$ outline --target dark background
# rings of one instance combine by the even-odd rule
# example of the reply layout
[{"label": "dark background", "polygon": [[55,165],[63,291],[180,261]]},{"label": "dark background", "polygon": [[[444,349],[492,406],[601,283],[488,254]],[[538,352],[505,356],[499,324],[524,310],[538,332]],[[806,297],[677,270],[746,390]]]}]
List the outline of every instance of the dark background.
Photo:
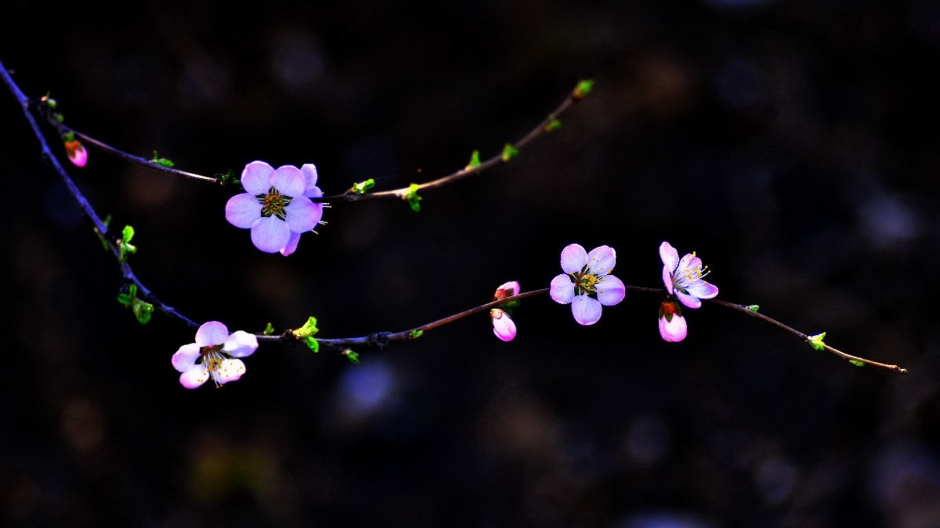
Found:
[{"label": "dark background", "polygon": [[940,528],[940,339],[931,300],[937,295],[940,145],[937,124],[940,5],[931,1],[617,1],[571,4],[555,0],[454,2],[309,2],[272,0],[235,9],[232,2],[128,2],[116,8],[10,0],[1,9],[0,57],[29,96],[53,93],[69,125],[132,153],[149,157],[154,148],[186,170],[212,175],[260,159],[276,165],[316,162],[327,194],[373,176],[380,191],[434,178],[464,166],[475,148],[488,157],[529,130],[582,78],[596,78],[596,93],[564,116],[562,129],[538,140],[512,162],[425,195],[419,215],[397,200],[334,205],[319,235],[305,235],[291,258],[262,254],[223,218],[224,203],[234,192],[139,169],[92,149],[85,169],[68,168],[99,212],[137,228],[135,270],[160,298],[197,321],[222,320],[231,329],[293,328],[315,314],[324,338],[406,329],[485,302],[502,281],[519,280],[524,290],[549,286],[565,244],[612,245],[619,253],[615,273],[630,285],[660,287],[659,243],[667,239],[683,253],[697,249],[727,301],[761,304],[761,310],[846,351],[910,368],[907,376],[851,365],[807,346],[779,329],[714,305],[686,311],[690,336],[680,344],[663,343],[656,329],[657,295],[633,293],[587,329],[546,296],[526,301],[514,317],[520,332],[512,344],[497,341],[484,314],[383,351],[363,349],[359,367],[332,352],[265,344],[247,361],[247,375],[222,389],[183,390],[169,359],[195,332],[161,315],[142,327],[115,301],[121,275],[40,153],[14,98],[0,95],[0,178],[5,188],[0,294],[5,310],[0,378],[0,524],[7,526],[531,526],[641,528],[795,527]]}]

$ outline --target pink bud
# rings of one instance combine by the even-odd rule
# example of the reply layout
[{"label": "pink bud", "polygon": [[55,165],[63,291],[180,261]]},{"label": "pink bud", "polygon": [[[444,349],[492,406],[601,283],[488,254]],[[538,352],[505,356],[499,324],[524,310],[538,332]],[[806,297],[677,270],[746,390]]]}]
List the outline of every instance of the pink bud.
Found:
[{"label": "pink bud", "polygon": [[74,165],[78,167],[84,167],[87,161],[88,153],[82,144],[77,140],[70,141],[65,141],[64,145],[66,150],[67,156]]}]

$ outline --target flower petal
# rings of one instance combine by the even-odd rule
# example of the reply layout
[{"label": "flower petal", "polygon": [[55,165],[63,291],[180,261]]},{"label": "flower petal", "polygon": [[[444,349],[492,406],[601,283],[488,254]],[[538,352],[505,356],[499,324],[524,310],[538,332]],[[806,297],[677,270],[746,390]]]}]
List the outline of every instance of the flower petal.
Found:
[{"label": "flower petal", "polygon": [[677,250],[667,242],[664,241],[659,248],[660,256],[665,267],[669,269],[670,272],[675,271],[679,263],[679,259]]},{"label": "flower petal", "polygon": [[710,299],[716,297],[719,291],[717,287],[703,280],[699,280],[694,282],[687,287],[687,291],[692,295],[700,299]]},{"label": "flower petal", "polygon": [[311,231],[321,219],[323,208],[321,204],[314,204],[307,198],[303,196],[295,196],[289,205],[285,207],[286,221],[289,228],[293,232],[301,233]]},{"label": "flower petal", "polygon": [[500,309],[497,308],[490,311],[493,325],[494,333],[501,341],[508,342],[513,340],[516,335],[516,327],[510,316],[507,313]]},{"label": "flower petal", "polygon": [[499,286],[496,291],[496,298],[502,298],[518,295],[520,290],[520,284],[516,281],[509,281]]},{"label": "flower petal", "polygon": [[588,255],[588,261],[591,272],[596,275],[604,275],[609,273],[614,267],[616,263],[616,253],[614,249],[605,245],[593,249]]},{"label": "flower petal", "polygon": [[585,294],[575,296],[575,298],[572,302],[572,312],[575,319],[580,325],[591,325],[595,323],[600,319],[602,312],[602,307],[601,303]]},{"label": "flower petal", "polygon": [[237,380],[246,372],[246,368],[243,362],[239,359],[225,359],[220,362],[218,369],[211,371],[212,378],[219,384],[223,384],[228,382]]},{"label": "flower petal", "polygon": [[226,342],[229,336],[227,328],[223,323],[215,321],[210,321],[201,325],[196,334],[195,344],[201,347],[220,345]]},{"label": "flower petal", "polygon": [[179,379],[181,384],[188,389],[193,389],[199,387],[208,380],[209,376],[208,370],[204,364],[199,364],[181,374]]},{"label": "flower petal", "polygon": [[550,290],[550,295],[552,299],[561,304],[570,304],[574,298],[575,286],[568,275],[563,274],[559,274],[552,280]]},{"label": "flower petal", "polygon": [[620,279],[612,275],[608,275],[603,278],[595,285],[597,293],[597,300],[604,306],[612,306],[621,302],[625,296],[625,286]]},{"label": "flower petal", "polygon": [[316,167],[314,164],[304,164],[300,169],[305,178],[305,189],[303,195],[309,197],[318,197],[322,196],[322,192],[316,185],[318,179],[318,175]]},{"label": "flower petal", "polygon": [[240,181],[243,187],[248,194],[253,195],[263,194],[267,193],[271,186],[270,178],[274,171],[272,166],[262,161],[255,161],[247,164],[242,173]]},{"label": "flower petal", "polygon": [[288,256],[294,252],[295,252],[300,240],[301,233],[291,232],[288,242],[284,248],[279,251],[284,256]]},{"label": "flower petal", "polygon": [[701,302],[698,297],[684,293],[676,289],[675,294],[682,303],[684,305],[695,310],[701,306]]},{"label": "flower petal", "polygon": [[270,179],[270,184],[282,194],[291,197],[298,197],[302,195],[306,186],[304,174],[298,168],[289,165],[285,165],[276,169]]},{"label": "flower petal", "polygon": [[565,273],[572,273],[579,272],[588,262],[588,255],[584,248],[578,244],[570,244],[564,248],[561,254],[561,267]]},{"label": "flower petal", "polygon": [[251,239],[254,245],[260,250],[264,252],[271,253],[277,252],[286,247],[289,240],[291,231],[285,222],[274,216],[262,217],[255,221],[251,227]]},{"label": "flower petal", "polygon": [[194,343],[181,346],[173,356],[171,362],[174,368],[179,372],[185,372],[192,368],[196,365],[196,361],[201,356],[199,344]]},{"label": "flower petal", "polygon": [[225,211],[225,216],[227,221],[236,227],[244,229],[250,228],[255,220],[261,218],[262,204],[251,194],[247,193],[243,193],[231,197],[226,204]]},{"label": "flower petal", "polygon": [[672,272],[673,270],[668,267],[668,265],[664,265],[662,276],[663,282],[668,293],[673,295],[674,291],[674,282]]},{"label": "flower petal", "polygon": [[222,350],[231,356],[237,358],[250,356],[257,350],[258,346],[257,336],[240,330],[231,334],[225,342]]},{"label": "flower petal", "polygon": [[661,336],[666,342],[680,342],[687,336],[687,326],[684,317],[677,314],[672,314],[671,321],[667,321],[665,317],[659,317],[659,328]]}]

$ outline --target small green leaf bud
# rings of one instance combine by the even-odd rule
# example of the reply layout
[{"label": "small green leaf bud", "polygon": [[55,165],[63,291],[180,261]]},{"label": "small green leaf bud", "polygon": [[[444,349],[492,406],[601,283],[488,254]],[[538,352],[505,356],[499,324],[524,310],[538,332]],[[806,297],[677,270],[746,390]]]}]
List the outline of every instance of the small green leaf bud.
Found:
[{"label": "small green leaf bud", "polygon": [[414,212],[419,212],[421,208],[420,202],[423,198],[417,194],[417,190],[421,187],[417,184],[413,182],[409,187],[407,192],[402,195],[402,198],[407,201],[408,201],[409,205]]},{"label": "small green leaf bud", "polygon": [[424,332],[421,330],[411,330],[410,335],[412,339],[416,339],[422,336]]},{"label": "small green leaf bud", "polygon": [[174,167],[175,164],[170,160],[166,158],[162,158],[158,156],[158,153],[155,149],[153,152],[153,157],[150,161],[154,164],[165,167],[170,168]]},{"label": "small green leaf bud", "polygon": [[471,155],[471,158],[468,164],[465,168],[465,170],[471,170],[481,165],[479,150],[474,150]]},{"label": "small green leaf bud", "polygon": [[826,331],[821,333],[813,336],[809,336],[807,340],[811,347],[818,351],[825,351],[826,347],[823,341],[826,335]]},{"label": "small green leaf bud", "polygon": [[341,354],[346,357],[352,363],[356,364],[360,364],[359,354],[348,348],[342,351]]},{"label": "small green leaf bud", "polygon": [[319,352],[319,345],[317,340],[311,336],[304,338],[305,343],[312,352],[317,353]]},{"label": "small green leaf bud", "polygon": [[363,194],[365,193],[374,187],[375,183],[374,179],[371,178],[362,182],[355,183],[351,189],[351,192],[358,194]]},{"label": "small green leaf bud", "polygon": [[583,80],[579,82],[573,92],[574,97],[577,99],[582,99],[588,96],[592,92],[594,83],[594,79],[589,79],[587,80]]},{"label": "small green leaf bud", "polygon": [[746,308],[751,311],[754,312],[758,312],[760,307],[759,305],[754,304],[752,305],[748,305]]},{"label": "small green leaf bud", "polygon": [[849,360],[849,362],[853,365],[860,367],[864,367],[865,365],[865,363],[861,361],[857,360]]},{"label": "small green leaf bud", "polygon": [[275,330],[271,322],[267,322],[266,326],[262,333],[267,336],[273,335],[275,332]]},{"label": "small green leaf bud", "polygon": [[317,333],[318,329],[316,325],[317,319],[311,315],[302,327],[294,330],[292,330],[292,334],[299,339],[305,339]]},{"label": "small green leaf bud", "polygon": [[552,119],[545,127],[544,130],[547,132],[551,132],[561,128],[562,124],[560,120],[556,119]]},{"label": "small green leaf bud", "polygon": [[519,154],[519,150],[511,144],[507,143],[504,147],[501,156],[503,161],[507,162],[515,157]]}]

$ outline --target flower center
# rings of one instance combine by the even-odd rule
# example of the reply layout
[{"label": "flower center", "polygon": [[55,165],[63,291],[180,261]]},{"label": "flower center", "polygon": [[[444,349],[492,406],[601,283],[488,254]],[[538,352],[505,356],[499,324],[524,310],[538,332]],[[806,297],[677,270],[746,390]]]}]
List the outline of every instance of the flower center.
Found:
[{"label": "flower center", "polygon": [[580,272],[572,273],[571,276],[575,285],[575,294],[578,295],[587,294],[592,296],[596,296],[596,285],[602,279],[598,275],[589,272],[588,266],[585,266]]},{"label": "flower center", "polygon": [[288,196],[283,195],[276,189],[272,185],[267,194],[259,194],[256,197],[262,205],[261,215],[264,217],[275,216],[282,220],[286,219],[285,207],[291,203],[292,198]]},{"label": "flower center", "polygon": [[[201,348],[200,351],[203,363],[206,367],[207,372],[212,373],[220,371],[223,365],[225,358],[222,354],[223,345],[220,344]],[[212,375],[213,380],[217,388],[223,385],[217,380],[215,375]]]}]

